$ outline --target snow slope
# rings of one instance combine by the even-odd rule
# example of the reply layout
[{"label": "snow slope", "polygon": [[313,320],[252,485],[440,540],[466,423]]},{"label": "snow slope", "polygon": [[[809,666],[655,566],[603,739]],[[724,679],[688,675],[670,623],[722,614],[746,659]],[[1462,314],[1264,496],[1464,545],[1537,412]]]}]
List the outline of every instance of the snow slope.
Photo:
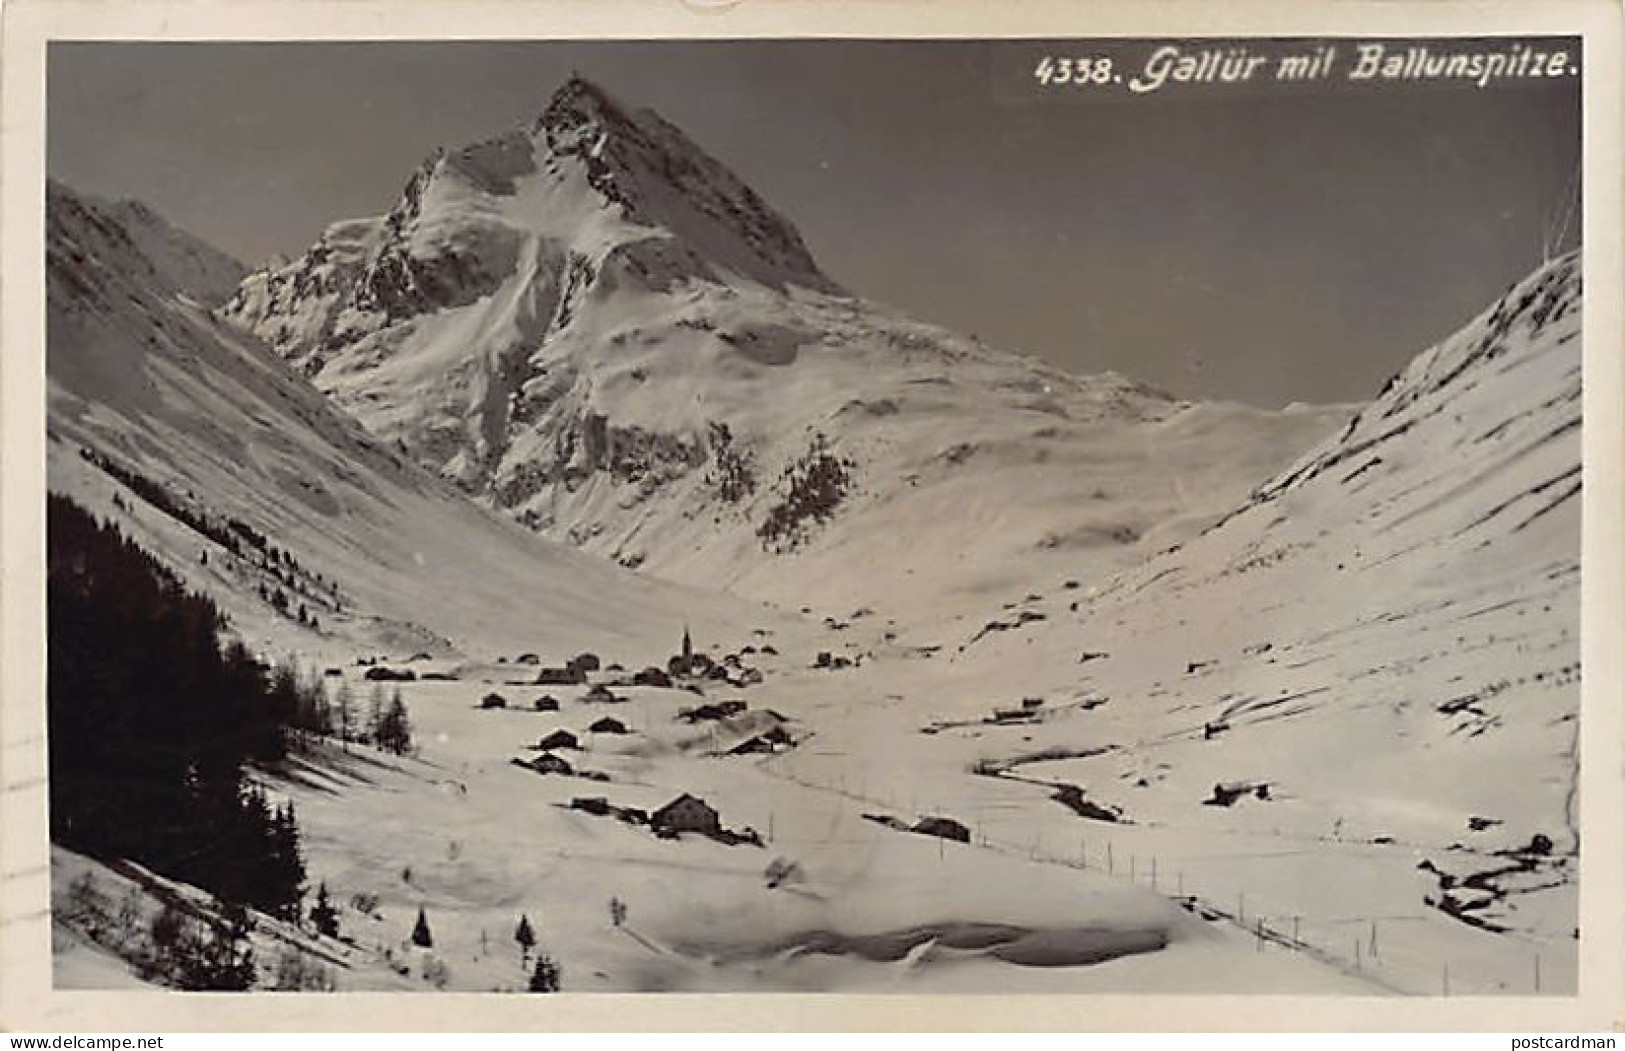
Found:
[{"label": "snow slope", "polygon": [[[1572,986],[1575,963],[1579,682],[1580,282],[1577,254],[1544,266],[1452,337],[1418,357],[1339,433],[1261,486],[1223,522],[1120,575],[1039,589],[1025,601],[963,621],[932,660],[945,666],[924,727],[941,743],[934,761],[945,769],[977,769],[1023,800],[1014,836],[1075,844],[1080,823],[1096,846],[1157,857],[1234,913],[1239,895],[1255,912],[1293,919],[1352,962],[1368,935],[1386,945],[1388,976],[1401,989],[1436,992],[1453,972],[1457,988],[1516,991]],[[1083,822],[1049,797],[1063,783],[1130,823]],[[1017,709],[1023,695],[1046,701],[1029,719],[984,723],[995,709]]]},{"label": "snow slope", "polygon": [[[111,512],[145,544],[168,557],[191,586],[215,594],[240,630],[272,651],[349,652],[372,645],[388,652],[469,648],[489,656],[521,647],[563,658],[602,638],[673,638],[686,620],[705,625],[741,622],[742,607],[649,581],[543,540],[472,505],[452,487],[419,471],[339,412],[260,343],[215,321],[203,304],[238,276],[231,266],[134,205],[107,205],[52,183],[48,200],[49,350],[49,484],[104,514]],[[288,555],[271,560],[252,542],[233,555],[197,516],[238,524]],[[132,480],[158,491],[193,520],[170,514],[132,488]],[[260,596],[262,587],[294,597],[284,614]],[[297,603],[317,619],[315,630],[296,621]]]},{"label": "snow slope", "polygon": [[[944,594],[1011,587],[1011,560],[1121,569],[1197,529],[1350,415],[1347,407],[1268,412],[1238,406],[1185,404],[1112,374],[1081,378],[985,346],[846,294],[818,269],[792,225],[683,134],[650,111],[630,112],[589,82],[571,79],[532,125],[426,161],[384,218],[336,226],[300,260],[250,276],[220,314],[267,340],[377,436],[400,443],[414,459],[540,531],[661,576],[827,610],[881,602],[904,612],[926,612]],[[835,479],[822,502],[796,503],[793,478],[820,463]]]}]

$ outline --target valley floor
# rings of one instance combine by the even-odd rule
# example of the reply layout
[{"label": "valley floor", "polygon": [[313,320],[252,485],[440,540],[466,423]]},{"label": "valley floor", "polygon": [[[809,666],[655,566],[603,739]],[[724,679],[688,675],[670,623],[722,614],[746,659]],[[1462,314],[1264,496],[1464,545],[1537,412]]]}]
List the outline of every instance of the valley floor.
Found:
[{"label": "valley floor", "polygon": [[[951,667],[947,655],[903,643],[880,620],[789,624],[724,642],[763,682],[741,689],[706,680],[703,697],[680,688],[623,685],[630,673],[594,672],[619,701],[585,701],[586,686],[535,686],[535,667],[522,664],[410,664],[457,678],[398,683],[414,723],[419,754],[403,758],[325,740],[265,781],[297,805],[311,887],[323,881],[340,909],[340,938],[321,938],[264,920],[254,942],[266,984],[279,954],[297,950],[322,967],[340,990],[524,990],[531,960],[512,939],[521,914],[536,928],[539,950],[560,963],[564,991],[785,991],[1278,993],[1436,995],[1558,993],[1575,989],[1576,943],[1561,921],[1574,907],[1572,872],[1519,904],[1524,912],[1553,917],[1543,932],[1490,933],[1424,904],[1432,874],[1416,866],[1445,845],[1343,838],[1329,825],[1317,834],[1290,801],[1271,824],[1234,820],[1225,808],[1157,810],[1158,792],[1143,793],[1126,821],[1090,820],[1052,798],[1055,784],[1093,775],[1087,756],[990,766],[976,756],[1014,754],[1030,726],[982,721],[995,688]],[[111,902],[129,878],[59,849],[53,870],[58,898],[56,984],[64,988],[114,988],[135,982],[115,943],[96,944],[59,906],[87,868]],[[685,792],[716,807],[723,827],[761,840],[729,844],[693,831],[662,839],[640,819]],[[536,741],[560,728],[576,733],[581,749],[556,749],[574,773],[538,774]],[[340,671],[360,700],[370,688],[352,655],[308,654]],[[968,843],[907,829],[933,815],[962,823]],[[745,701],[745,711],[690,723],[681,713],[725,698]],[[777,727],[794,743],[727,754]],[[432,949],[409,941],[419,907],[434,931]],[[860,659],[846,668],[819,668],[820,652]],[[587,730],[605,716],[626,724],[627,734]],[[134,870],[150,906],[161,880]],[[561,712],[532,710],[542,695],[558,699]],[[613,922],[611,900],[624,904],[624,921]],[[496,692],[506,707],[481,707]]]}]

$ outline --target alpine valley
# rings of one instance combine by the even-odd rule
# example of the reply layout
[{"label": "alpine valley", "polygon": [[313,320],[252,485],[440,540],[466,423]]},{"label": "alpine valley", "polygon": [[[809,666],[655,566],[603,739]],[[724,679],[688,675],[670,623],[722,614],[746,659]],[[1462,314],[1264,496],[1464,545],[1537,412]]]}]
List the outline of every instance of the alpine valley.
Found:
[{"label": "alpine valley", "polygon": [[[303,255],[250,271],[135,203],[106,203],[52,182],[47,199],[49,487],[107,522],[220,610],[224,633],[346,715],[248,772],[264,796],[297,812],[308,909],[319,884],[335,922],[257,911],[239,932],[258,965],[251,988],[505,991],[551,984],[566,991],[1573,993],[1577,981],[1580,419],[1579,254],[1549,261],[1358,405],[1259,407],[1181,400],[1114,374],[1075,375],[869,303],[823,271],[792,222],[671,124],[575,77],[524,127],[426,159],[384,213],[333,223]],[[169,908],[218,927],[223,906],[154,863],[54,846],[56,985],[97,989],[155,982],[135,929]],[[411,713],[410,749],[350,730],[349,711],[386,689]]]}]

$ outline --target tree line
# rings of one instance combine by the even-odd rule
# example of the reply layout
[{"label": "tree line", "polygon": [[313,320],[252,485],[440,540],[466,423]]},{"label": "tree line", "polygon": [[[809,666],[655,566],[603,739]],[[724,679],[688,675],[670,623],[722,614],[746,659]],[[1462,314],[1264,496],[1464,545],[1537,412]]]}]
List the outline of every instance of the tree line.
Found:
[{"label": "tree line", "polygon": [[[199,887],[217,897],[226,916],[243,916],[248,908],[300,924],[307,876],[294,805],[274,803],[247,775],[251,766],[274,766],[314,734],[364,740],[401,755],[412,750],[410,719],[398,691],[388,701],[375,689],[366,713],[357,712],[346,685],[329,701],[319,678],[304,678],[292,664],[262,665],[240,641],[225,637],[226,619],[210,598],[188,592],[177,576],[110,523],[103,523],[66,497],[50,495],[47,506],[47,664],[51,835],[54,842],[103,861],[132,860],[163,876]],[[216,988],[237,988],[253,966],[243,960],[242,927],[231,923],[211,937],[171,920],[150,939],[156,975],[188,968],[182,988],[213,980]],[[323,934],[337,934],[337,916],[322,887],[310,919]],[[180,951],[194,942],[203,947],[197,954]]]},{"label": "tree line", "polygon": [[[259,596],[284,616],[295,617],[295,601],[284,588],[313,602],[321,603],[340,613],[345,601],[335,582],[305,568],[289,550],[277,548],[266,534],[234,516],[211,514],[163,483],[150,478],[89,447],[81,447],[81,457],[124,485],[131,493],[164,514],[224,548],[231,555],[273,577],[280,586],[273,587],[261,581],[258,588]],[[305,602],[297,602],[297,620],[306,626],[319,630],[318,618]],[[113,499],[115,508],[129,513],[131,507],[115,492]],[[206,548],[199,555],[201,564],[209,564]]]},{"label": "tree line", "polygon": [[243,776],[246,764],[275,762],[285,756],[291,711],[268,686],[266,671],[239,642],[220,643],[225,620],[211,600],[186,592],[176,577],[123,535],[63,497],[51,496],[48,505],[48,721],[50,736],[51,829],[53,840],[95,857],[132,859],[170,877],[205,888],[222,899],[296,918],[305,878],[293,805],[274,806]]},{"label": "tree line", "polygon": [[279,704],[291,712],[289,727],[303,734],[334,738],[346,743],[366,743],[397,755],[410,754],[414,747],[410,716],[397,685],[386,702],[383,685],[374,683],[364,708],[360,706],[348,682],[342,681],[330,698],[317,674],[303,675],[291,658],[271,671],[270,689],[282,699]]}]

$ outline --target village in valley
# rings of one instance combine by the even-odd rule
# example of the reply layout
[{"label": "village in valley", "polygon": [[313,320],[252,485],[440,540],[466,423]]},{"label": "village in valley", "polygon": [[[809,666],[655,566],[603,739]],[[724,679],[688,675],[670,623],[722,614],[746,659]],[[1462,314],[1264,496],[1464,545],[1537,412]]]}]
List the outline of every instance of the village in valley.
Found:
[{"label": "village in valley", "polygon": [[[695,654],[689,630],[684,628],[681,650],[670,658],[665,669],[652,665],[627,677],[622,666],[613,663],[602,670],[599,656],[589,653],[580,654],[558,667],[542,667],[535,677],[534,685],[589,686],[576,700],[576,706],[629,704],[632,697],[615,693],[616,688],[646,687],[638,714],[650,718],[649,690],[674,691],[705,698],[704,683],[720,684],[740,690],[763,681],[761,672],[743,665],[743,657],[758,652],[748,644],[741,653],[729,653],[718,663],[702,653]],[[696,833],[728,845],[743,843],[762,847],[761,836],[749,827],[737,833],[723,828],[717,810],[702,799],[685,792],[651,813],[636,807],[615,806],[603,795],[573,797],[569,808],[647,828],[657,836],[670,839],[684,832]],[[795,746],[783,716],[770,711],[742,720],[749,704],[740,699],[678,707],[675,719],[686,724],[712,723],[709,754],[731,755],[770,754]],[[599,735],[627,735],[634,732],[624,721],[605,714],[586,726],[579,736],[565,727],[543,734],[530,749],[535,756],[510,760],[539,774],[570,776],[597,781],[614,781],[608,774],[574,767],[559,751],[588,752]],[[544,693],[530,702],[529,709],[538,712],[561,712],[559,699]],[[508,709],[508,700],[501,694],[493,691],[480,699],[481,710]],[[514,664],[537,663],[535,654],[521,654]],[[772,724],[765,731],[755,732],[764,719]],[[719,735],[725,743],[725,751],[716,751]],[[523,681],[506,680],[508,685],[522,685]]]}]

